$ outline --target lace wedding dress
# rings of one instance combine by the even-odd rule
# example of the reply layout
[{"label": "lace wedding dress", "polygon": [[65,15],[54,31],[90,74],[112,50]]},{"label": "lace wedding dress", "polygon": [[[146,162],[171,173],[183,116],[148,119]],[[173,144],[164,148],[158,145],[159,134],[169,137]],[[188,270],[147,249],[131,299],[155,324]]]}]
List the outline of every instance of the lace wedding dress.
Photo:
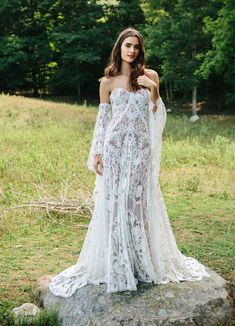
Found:
[{"label": "lace wedding dress", "polygon": [[154,104],[147,89],[142,88],[135,92],[130,92],[123,88],[115,88],[110,95],[110,103],[100,103],[87,165],[89,169],[93,172],[93,160],[96,153],[101,154],[104,168],[102,176],[97,175],[93,194],[94,208],[91,221],[77,263],[56,275],[49,284],[50,291],[57,296],[70,297],[77,289],[89,284],[107,283],[107,293],[129,290],[136,291],[138,281],[159,284],[184,281],[199,281],[204,277],[210,277],[204,266],[194,258],[184,256],[178,249],[170,223],[159,183],[159,176],[162,140],[162,134],[166,121],[166,108],[160,96],[157,102],[157,112],[152,111]]}]

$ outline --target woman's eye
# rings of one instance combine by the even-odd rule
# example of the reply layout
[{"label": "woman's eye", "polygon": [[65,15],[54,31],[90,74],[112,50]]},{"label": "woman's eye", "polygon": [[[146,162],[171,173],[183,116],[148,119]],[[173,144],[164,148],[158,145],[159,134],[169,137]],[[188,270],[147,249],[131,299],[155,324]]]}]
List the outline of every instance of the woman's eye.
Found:
[{"label": "woman's eye", "polygon": [[[139,50],[140,48],[140,46],[138,45],[133,47],[136,49],[134,50]],[[129,48],[132,46],[130,44],[126,44],[126,47]]]}]

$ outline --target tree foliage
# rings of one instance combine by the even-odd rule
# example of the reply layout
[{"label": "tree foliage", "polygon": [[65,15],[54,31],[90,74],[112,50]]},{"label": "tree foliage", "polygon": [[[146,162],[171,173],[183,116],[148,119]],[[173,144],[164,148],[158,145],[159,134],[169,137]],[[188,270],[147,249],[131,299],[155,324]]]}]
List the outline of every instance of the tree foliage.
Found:
[{"label": "tree foliage", "polygon": [[145,40],[149,67],[158,71],[161,81],[161,89],[170,101],[176,98],[189,98],[197,88],[199,98],[213,99],[219,103],[218,107],[232,108],[235,103],[234,80],[235,70],[234,55],[235,23],[235,9],[233,0],[191,0],[148,0],[114,0],[110,1],[100,0],[0,0],[0,68],[1,74],[0,87],[2,91],[11,92],[31,90],[36,96],[40,88],[55,94],[76,94],[80,98],[98,91],[98,80],[102,75],[116,37],[125,28],[130,26],[135,27],[143,33]]},{"label": "tree foliage", "polygon": [[207,80],[214,72],[219,77],[221,86],[225,96],[225,103],[229,106],[235,103],[235,53],[234,49],[235,37],[235,3],[231,0],[224,0],[222,1],[217,1],[218,5],[222,5],[218,11],[215,19],[209,16],[205,17],[205,33],[210,35],[211,45],[207,52],[203,56],[203,62],[198,72]]}]

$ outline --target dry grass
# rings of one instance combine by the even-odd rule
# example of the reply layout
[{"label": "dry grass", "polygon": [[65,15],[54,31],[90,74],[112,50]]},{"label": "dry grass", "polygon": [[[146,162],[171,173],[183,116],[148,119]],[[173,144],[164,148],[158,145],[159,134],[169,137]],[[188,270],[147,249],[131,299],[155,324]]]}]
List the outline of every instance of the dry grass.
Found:
[{"label": "dry grass", "polygon": [[[189,124],[186,116],[176,116],[168,114],[168,120],[164,135],[160,181],[168,212],[179,248],[184,254],[192,255],[227,279],[230,279],[234,270],[234,221],[235,203],[234,196],[235,164],[234,117],[216,116],[203,116],[195,126]],[[0,210],[14,206],[33,198],[37,200],[38,194],[34,184],[40,184],[53,198],[61,198],[66,187],[66,198],[77,198],[84,189],[83,179],[91,190],[94,185],[94,174],[87,171],[86,163],[97,112],[95,108],[57,103],[20,97],[0,95],[0,125],[2,136],[0,143]],[[87,229],[79,226],[89,224],[89,218],[79,215],[69,216],[61,212],[51,212],[52,220],[44,210],[32,211],[26,208],[16,210],[12,209],[0,219],[0,233],[1,237],[0,248],[0,294],[2,306],[0,316],[11,307],[29,301],[37,303],[36,288],[37,277],[48,274],[54,274],[75,263],[79,255]]]}]

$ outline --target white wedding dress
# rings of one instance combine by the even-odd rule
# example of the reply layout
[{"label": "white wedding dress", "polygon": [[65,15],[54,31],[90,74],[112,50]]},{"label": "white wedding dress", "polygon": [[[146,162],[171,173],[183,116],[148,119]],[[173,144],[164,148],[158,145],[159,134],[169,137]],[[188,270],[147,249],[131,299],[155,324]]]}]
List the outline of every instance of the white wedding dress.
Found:
[{"label": "white wedding dress", "polygon": [[164,284],[169,282],[192,281],[199,281],[204,277],[210,277],[204,266],[194,258],[184,256],[178,249],[170,223],[159,183],[159,175],[162,139],[162,134],[166,121],[166,108],[160,96],[157,102],[157,113],[152,111],[154,104],[151,99],[149,90],[142,88],[135,92],[130,92],[123,88],[115,88],[110,95],[110,103],[100,103],[87,165],[89,169],[93,171],[93,161],[95,152],[101,154],[104,168],[102,176],[97,175],[93,194],[94,208],[92,216],[83,246],[77,263],[56,275],[49,284],[50,291],[57,296],[70,297],[77,289],[89,284],[107,283],[107,293],[129,290],[136,291],[138,281],[157,284]]}]

